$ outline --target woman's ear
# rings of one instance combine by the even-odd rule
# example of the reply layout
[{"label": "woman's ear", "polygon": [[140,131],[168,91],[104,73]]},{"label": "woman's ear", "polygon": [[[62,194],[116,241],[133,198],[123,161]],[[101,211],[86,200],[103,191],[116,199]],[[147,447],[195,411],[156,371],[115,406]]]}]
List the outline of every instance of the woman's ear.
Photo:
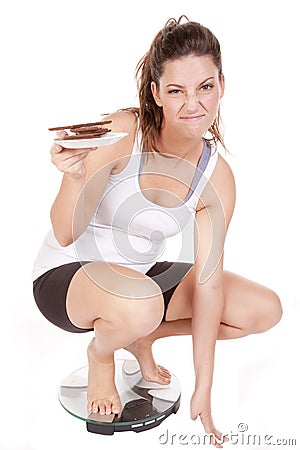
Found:
[{"label": "woman's ear", "polygon": [[153,80],[151,83],[151,91],[154,99],[157,105],[157,106],[162,107],[162,104],[160,100],[159,93],[156,83]]},{"label": "woman's ear", "polygon": [[222,98],[224,94],[225,86],[225,78],[223,73],[222,72],[220,79],[220,98]]}]

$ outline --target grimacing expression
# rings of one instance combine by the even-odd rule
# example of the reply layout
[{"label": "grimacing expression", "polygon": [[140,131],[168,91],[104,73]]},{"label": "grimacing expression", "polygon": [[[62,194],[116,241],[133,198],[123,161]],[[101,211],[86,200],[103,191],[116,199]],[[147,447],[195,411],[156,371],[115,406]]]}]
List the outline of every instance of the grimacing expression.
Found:
[{"label": "grimacing expression", "polygon": [[172,61],[166,61],[163,73],[159,81],[159,86],[152,82],[151,87],[153,96],[157,105],[163,109],[163,127],[169,127],[175,134],[180,133],[189,138],[193,138],[203,136],[210,127],[214,120],[218,111],[220,98],[224,95],[224,75],[219,76],[218,68],[217,68],[211,56],[188,56]]}]

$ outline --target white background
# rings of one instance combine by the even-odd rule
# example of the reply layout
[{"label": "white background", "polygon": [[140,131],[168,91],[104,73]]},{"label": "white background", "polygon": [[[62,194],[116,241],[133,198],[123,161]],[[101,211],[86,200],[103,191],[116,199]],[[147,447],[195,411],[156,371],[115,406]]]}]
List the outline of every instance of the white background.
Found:
[{"label": "white background", "polygon": [[[285,314],[280,324],[268,333],[238,340],[217,343],[215,376],[213,395],[213,413],[216,425],[223,431],[237,433],[239,422],[248,424],[248,434],[273,435],[274,439],[295,438],[300,449],[299,412],[299,285],[298,281],[299,221],[298,113],[299,109],[299,30],[297,1],[171,0],[157,2],[76,0],[28,1],[2,2],[0,14],[1,52],[1,218],[1,314],[0,335],[1,357],[0,450],[35,450],[109,448],[181,448],[184,442],[192,447],[192,434],[204,432],[199,422],[192,422],[189,417],[189,400],[193,387],[193,372],[190,337],[174,337],[157,342],[154,349],[157,360],[175,373],[182,383],[182,403],[179,411],[156,428],[141,434],[123,433],[108,437],[87,433],[84,423],[67,414],[57,402],[57,385],[63,376],[86,363],[85,351],[91,336],[69,334],[53,326],[42,317],[34,304],[31,288],[31,271],[34,259],[49,224],[49,209],[59,186],[61,174],[50,164],[49,153],[52,136],[46,129],[54,125],[98,120],[100,114],[137,103],[133,73],[136,63],[147,50],[155,34],[169,18],[184,14],[210,28],[222,44],[226,91],[222,106],[226,142],[230,153],[226,157],[235,174],[237,186],[237,205],[226,243],[225,264],[227,268],[273,288],[282,299]],[[168,430],[174,439],[158,438]],[[187,434],[186,441],[180,441],[179,436]],[[231,447],[243,448],[241,442]],[[256,448],[271,448],[262,444]]]}]

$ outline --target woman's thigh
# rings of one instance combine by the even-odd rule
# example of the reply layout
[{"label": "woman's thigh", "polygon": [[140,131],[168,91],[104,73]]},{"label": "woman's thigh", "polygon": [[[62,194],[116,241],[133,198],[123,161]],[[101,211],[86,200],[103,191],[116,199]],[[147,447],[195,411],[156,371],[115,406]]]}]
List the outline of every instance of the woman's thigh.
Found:
[{"label": "woman's thigh", "polygon": [[112,264],[108,264],[99,262],[92,262],[85,265],[76,272],[71,281],[68,289],[66,301],[66,308],[68,316],[73,324],[79,327],[87,328],[91,327],[96,319],[101,318],[113,322],[125,323],[129,316],[142,318],[142,316],[163,314],[163,302],[160,289],[157,284],[145,275],[132,269]]},{"label": "woman's thigh", "polygon": [[[259,332],[271,327],[280,320],[282,312],[280,301],[276,293],[270,289],[262,285],[230,272],[224,271],[223,287],[224,289],[224,301],[225,301],[222,319],[222,323],[254,332]],[[193,275],[194,268],[187,275],[177,288],[171,299],[166,315],[166,320],[174,320],[182,318],[190,318],[192,314]]]},{"label": "woman's thigh", "polygon": [[38,278],[33,283],[33,293],[37,306],[46,319],[63,330],[76,333],[91,331],[91,329],[78,328],[69,320],[66,309],[66,297],[69,285],[74,275],[86,262],[73,262],[49,270]]}]

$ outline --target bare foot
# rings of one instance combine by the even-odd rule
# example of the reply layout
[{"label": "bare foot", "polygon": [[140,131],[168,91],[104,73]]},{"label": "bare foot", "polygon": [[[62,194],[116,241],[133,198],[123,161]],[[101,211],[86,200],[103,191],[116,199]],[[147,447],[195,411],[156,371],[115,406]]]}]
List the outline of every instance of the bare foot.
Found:
[{"label": "bare foot", "polygon": [[128,351],[135,356],[140,366],[141,372],[143,377],[146,381],[153,382],[165,385],[170,383],[171,378],[171,374],[167,369],[162,366],[156,364],[152,352],[152,343],[145,338],[142,338],[137,340],[125,348]]},{"label": "bare foot", "polygon": [[122,409],[121,402],[114,381],[115,366],[113,354],[110,361],[105,360],[101,361],[101,357],[97,352],[95,348],[95,340],[93,339],[88,347],[88,361],[89,365],[88,380],[88,390],[87,394],[88,404],[88,411],[102,415],[119,414]]}]

